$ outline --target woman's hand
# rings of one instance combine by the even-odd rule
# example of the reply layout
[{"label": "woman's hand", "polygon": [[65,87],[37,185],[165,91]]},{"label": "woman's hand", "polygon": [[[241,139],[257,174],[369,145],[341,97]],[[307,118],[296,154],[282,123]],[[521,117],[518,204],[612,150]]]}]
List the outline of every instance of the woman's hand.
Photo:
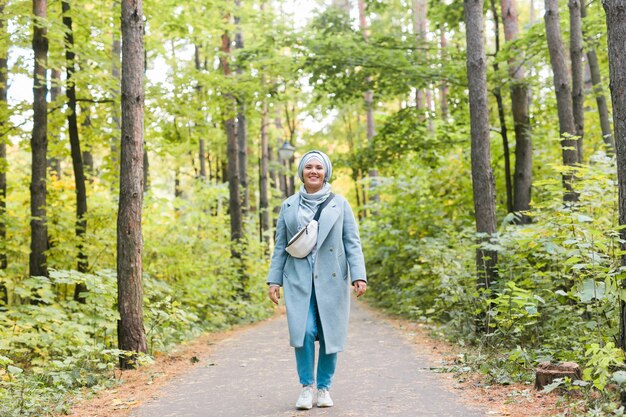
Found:
[{"label": "woman's hand", "polygon": [[270,299],[273,303],[278,304],[280,297],[280,286],[276,285],[270,285],[268,291],[268,295]]},{"label": "woman's hand", "polygon": [[367,283],[362,280],[358,280],[353,283],[354,290],[356,294],[357,297],[359,297],[365,293],[367,288]]}]

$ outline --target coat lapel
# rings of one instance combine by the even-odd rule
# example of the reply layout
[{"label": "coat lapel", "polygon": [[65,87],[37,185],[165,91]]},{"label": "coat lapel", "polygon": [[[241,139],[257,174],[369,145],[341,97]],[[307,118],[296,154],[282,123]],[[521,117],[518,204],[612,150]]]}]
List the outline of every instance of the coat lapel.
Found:
[{"label": "coat lapel", "polygon": [[288,236],[292,236],[296,234],[298,230],[298,223],[297,216],[299,200],[299,194],[295,194],[286,201],[287,205],[285,209],[284,216],[284,220],[289,233]]},{"label": "coat lapel", "polygon": [[341,212],[336,199],[334,199],[324,208],[320,217],[318,233],[317,245],[318,249],[322,244],[328,235],[333,226],[339,217]]}]

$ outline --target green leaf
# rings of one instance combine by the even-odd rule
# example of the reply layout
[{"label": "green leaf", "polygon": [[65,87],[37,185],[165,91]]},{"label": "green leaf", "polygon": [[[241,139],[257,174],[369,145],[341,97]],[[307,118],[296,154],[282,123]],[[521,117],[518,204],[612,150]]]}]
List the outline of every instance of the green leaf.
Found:
[{"label": "green leaf", "polygon": [[569,258],[564,262],[564,264],[569,265],[575,264],[580,262],[581,260],[581,258],[577,256],[573,256]]},{"label": "green leaf", "polygon": [[20,368],[12,365],[8,365],[7,368],[8,373],[12,375],[18,375],[22,373],[24,371]]},{"label": "green leaf", "polygon": [[532,315],[537,314],[538,310],[536,306],[525,306],[525,310],[530,314]]},{"label": "green leaf", "polygon": [[562,378],[556,378],[552,383],[547,385],[543,388],[542,392],[547,393],[549,393],[553,391],[564,384],[564,379]]},{"label": "green leaf", "polygon": [[599,300],[604,299],[605,295],[605,282],[597,282],[592,279],[585,279],[579,287],[578,294],[581,302],[589,302],[594,299]]},{"label": "green leaf", "polygon": [[626,371],[617,371],[612,374],[612,378],[615,382],[619,384],[624,384],[622,383],[626,382]]}]

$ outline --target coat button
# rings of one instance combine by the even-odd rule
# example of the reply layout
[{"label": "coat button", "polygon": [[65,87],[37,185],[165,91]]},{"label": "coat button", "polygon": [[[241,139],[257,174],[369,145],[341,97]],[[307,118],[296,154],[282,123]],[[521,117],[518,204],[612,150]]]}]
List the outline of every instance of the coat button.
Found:
[{"label": "coat button", "polygon": [[318,277],[318,275],[315,275],[315,279],[319,278]]},{"label": "coat button", "polygon": [[330,252],[333,252],[333,248],[330,248]]},{"label": "coat button", "polygon": [[336,277],[336,273],[333,272],[332,275],[334,277]]}]

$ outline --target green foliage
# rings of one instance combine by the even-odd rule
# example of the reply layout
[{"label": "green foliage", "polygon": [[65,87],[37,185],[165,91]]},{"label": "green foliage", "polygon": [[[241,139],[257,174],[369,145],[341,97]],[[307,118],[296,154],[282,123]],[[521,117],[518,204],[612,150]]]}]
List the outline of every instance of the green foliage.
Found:
[{"label": "green foliage", "polygon": [[[71,396],[79,395],[80,388],[98,389],[116,383],[113,372],[118,363],[117,337],[116,276],[114,269],[116,232],[110,221],[115,218],[116,204],[107,197],[109,186],[92,185],[90,199],[93,208],[88,215],[88,231],[85,244],[94,273],[82,274],[72,270],[76,252],[72,213],[57,207],[74,205],[64,189],[72,183],[70,177],[52,181],[49,199],[51,206],[51,234],[54,245],[49,252],[49,263],[64,268],[51,270],[50,277],[17,278],[8,274],[18,271],[15,266],[6,271],[11,300],[0,316],[0,415],[22,416],[41,415],[69,410]],[[202,332],[224,328],[237,323],[254,321],[268,316],[271,310],[265,298],[264,279],[266,271],[265,250],[256,239],[254,221],[248,225],[250,240],[246,242],[245,273],[248,278],[244,289],[240,284],[240,266],[230,258],[226,186],[194,181],[192,192],[183,199],[157,197],[158,191],[146,195],[144,207],[144,321],[150,354],[171,349],[175,345]],[[16,211],[9,229],[15,236],[7,242],[13,256],[22,256],[26,264],[28,252],[21,246],[28,242],[27,229],[20,228]],[[87,285],[86,304],[74,301],[74,288],[79,281]],[[240,296],[241,291],[250,295],[245,300]]]},{"label": "green foliage", "polygon": [[[576,186],[580,198],[576,204],[563,206],[559,166],[549,167],[555,180],[537,181],[536,200],[530,214],[534,221],[528,225],[516,225],[514,216],[506,216],[499,231],[485,246],[498,252],[498,278],[487,291],[476,288],[474,257],[475,238],[471,225],[471,202],[464,193],[453,193],[445,187],[455,183],[459,189],[470,189],[460,185],[466,178],[463,168],[448,172],[446,178],[436,174],[438,168],[415,164],[412,156],[406,156],[391,168],[400,171],[392,178],[382,178],[376,190],[380,193],[380,203],[371,208],[377,215],[368,219],[364,226],[364,238],[371,292],[369,296],[379,305],[395,313],[440,323],[446,337],[480,346],[482,353],[467,353],[467,364],[481,370],[497,383],[532,379],[535,365],[543,361],[575,361],[582,365],[588,386],[606,392],[616,370],[623,366],[623,351],[615,347],[620,302],[622,298],[619,242],[615,222],[615,176],[613,162],[600,154],[593,156],[593,164],[578,168]],[[477,332],[476,322],[480,316],[486,317],[490,329],[487,333]],[[583,382],[569,385],[577,389],[588,389]],[[445,166],[441,157],[434,166]]]},{"label": "green foliage", "polygon": [[[377,190],[381,196],[381,203],[373,208],[377,215],[364,223],[363,230],[366,256],[373,295],[382,306],[392,308],[394,312],[406,314],[416,318],[461,313],[454,308],[446,309],[435,309],[437,297],[446,297],[451,304],[456,304],[461,298],[466,299],[472,292],[469,285],[449,286],[456,272],[463,270],[467,263],[472,262],[471,245],[467,245],[467,238],[455,231],[458,219],[468,225],[465,208],[470,202],[465,194],[454,192],[469,179],[462,168],[446,177],[437,175],[444,167],[445,158],[441,158],[435,168],[419,165],[417,156],[406,160],[393,178],[379,178]],[[439,294],[439,286],[449,287],[454,293]],[[450,160],[461,161],[453,156],[449,156]]]},{"label": "green foliage", "polygon": [[[503,44],[497,56],[491,56],[492,34],[488,34],[488,89],[502,88],[509,133],[514,129],[506,93],[512,85],[507,66],[514,57],[523,63],[532,103],[530,110],[534,158],[532,224],[517,225],[515,216],[504,212],[503,146],[496,134],[491,142],[501,227],[482,244],[499,255],[498,277],[487,290],[477,288],[475,270],[476,239],[470,164],[470,136],[462,1],[428,1],[428,36],[418,42],[413,31],[411,2],[366,0],[367,40],[353,16],[321,5],[306,25],[283,9],[283,2],[175,1],[145,2],[146,86],[145,144],[150,165],[144,208],[144,313],[150,353],[162,350],[198,333],[268,316],[263,284],[267,263],[266,247],[257,241],[257,220],[251,215],[246,220],[247,239],[241,243],[242,261],[232,260],[228,227],[224,119],[242,111],[248,123],[248,177],[252,197],[257,193],[258,132],[265,127],[274,150],[286,139],[301,149],[321,148],[330,150],[337,169],[335,188],[358,202],[370,282],[369,299],[393,312],[439,324],[444,336],[473,347],[459,363],[459,370],[479,369],[498,384],[529,379],[535,363],[542,361],[576,360],[585,365],[588,384],[606,394],[614,385],[623,386],[623,360],[615,346],[619,305],[625,298],[622,283],[613,161],[603,157],[598,117],[595,111],[585,111],[585,159],[594,154],[590,164],[576,169],[579,203],[564,206],[562,194],[558,121],[542,21],[529,22],[527,6],[520,5],[520,37]],[[81,243],[75,237],[74,186],[67,140],[65,97],[60,96],[49,106],[49,155],[62,161],[60,176],[48,179],[49,278],[28,277],[30,110],[28,99],[0,105],[2,139],[9,144],[8,156],[0,165],[8,173],[7,238],[0,246],[8,254],[9,266],[0,273],[9,301],[0,307],[0,415],[43,415],[68,409],[64,392],[112,383],[111,373],[121,352],[115,349],[115,279],[117,190],[119,153],[119,79],[110,71],[119,59],[112,54],[113,39],[119,39],[119,4],[79,0],[71,3],[78,71],[73,77],[78,93],[81,146],[92,153],[96,162],[89,176],[87,234]],[[0,52],[9,49],[11,83],[32,75],[30,48],[33,22],[28,1],[7,1],[8,34],[0,39]],[[586,48],[596,48],[606,88],[608,81],[605,23],[601,3],[591,1],[584,24]],[[50,68],[64,70],[64,29],[59,2],[51,2],[47,19],[37,21],[49,28]],[[367,138],[363,94],[373,90],[375,138]],[[220,49],[224,33],[233,40],[241,30],[246,48],[233,50],[227,58]],[[74,271],[79,243],[88,255],[90,272],[82,275]],[[428,89],[433,102],[419,110],[414,106],[416,89]],[[207,180],[200,179],[197,152],[202,139],[208,166]],[[87,284],[86,304],[73,301],[77,282]],[[492,124],[499,127],[492,95],[488,97]],[[220,59],[228,58],[232,74],[225,77]],[[599,406],[595,413],[620,413],[619,408]],[[280,175],[289,170],[274,160],[270,166]],[[477,322],[486,320],[488,332],[477,332]],[[440,100],[445,87],[447,110],[445,118]],[[583,388],[561,380],[555,387]],[[593,94],[587,94],[586,108],[593,109]],[[568,30],[566,13],[560,14],[564,30]],[[376,168],[379,177],[363,179]],[[439,43],[444,34],[448,47]]]},{"label": "green foliage", "polygon": [[[114,271],[104,270],[94,274],[82,274],[74,271],[52,270],[49,278],[35,277],[24,279],[16,290],[17,296],[28,299],[29,303],[9,306],[0,317],[0,374],[0,415],[27,416],[66,411],[70,405],[67,393],[76,394],[78,389],[85,387],[97,389],[116,383],[113,373],[122,352],[115,349],[117,342],[116,277]],[[193,258],[190,242],[180,243],[177,254],[190,253],[189,257],[170,257],[174,268],[185,276],[165,281],[146,274],[144,278],[144,317],[150,355],[160,351],[166,351],[176,344],[204,331],[217,329],[244,321],[250,321],[265,317],[270,313],[262,288],[265,269],[251,266],[246,272],[250,275],[248,290],[252,297],[246,301],[235,298],[234,274],[229,259],[219,261],[222,253],[202,252],[207,265],[217,265],[203,270],[186,270],[182,268]],[[79,282],[85,282],[88,290],[85,304],[74,302],[71,290]],[[248,263],[258,262],[259,253],[253,250]],[[169,229],[166,233],[182,235],[182,231]],[[178,244],[170,241],[169,246]]]},{"label": "green foliage", "polygon": [[361,32],[352,28],[347,20],[347,15],[332,8],[323,12],[312,21],[301,53],[307,57],[302,67],[310,74],[309,83],[315,87],[317,101],[324,97],[330,99],[332,107],[344,103],[350,103],[362,98],[363,93],[368,90],[375,90],[377,95],[388,98],[409,93],[413,86],[423,87],[440,76],[440,72],[427,64],[426,56],[416,49],[414,39],[401,35],[401,28],[394,26],[389,33],[374,32],[372,38],[365,42]]},{"label": "green foliage", "polygon": [[[611,378],[614,378],[615,374],[612,373],[611,369],[624,364],[624,353],[622,349],[616,348],[613,342],[609,342],[602,347],[597,343],[592,343],[584,353],[589,358],[583,373],[583,377],[587,380],[593,381],[593,385],[599,390],[603,390]],[[617,374],[617,380],[620,381],[620,374]]]},{"label": "green foliage", "polygon": [[504,287],[493,297],[488,299],[489,306],[488,313],[492,321],[489,325],[501,332],[507,337],[525,332],[525,327],[531,327],[535,326],[539,317],[538,308],[540,303],[545,301],[539,296],[534,294],[529,290],[518,287],[514,281],[507,281]]}]

